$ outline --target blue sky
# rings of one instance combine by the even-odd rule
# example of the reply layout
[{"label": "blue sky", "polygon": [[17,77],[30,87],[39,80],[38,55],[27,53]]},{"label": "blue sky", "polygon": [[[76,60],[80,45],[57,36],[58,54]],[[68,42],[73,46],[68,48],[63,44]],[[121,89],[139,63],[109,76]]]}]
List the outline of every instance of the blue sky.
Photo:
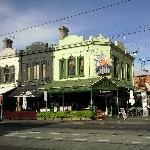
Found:
[{"label": "blue sky", "polygon": [[[70,31],[69,35],[70,34],[83,35],[86,39],[90,36],[97,36],[101,33],[106,36],[118,35],[119,33],[130,29],[130,31],[147,28],[145,32],[132,35],[127,35],[124,37],[115,37],[113,40],[123,41],[127,47],[130,52],[139,49],[139,52],[136,57],[135,64],[136,70],[140,70],[140,62],[137,61],[139,57],[145,58],[150,56],[149,50],[150,46],[150,30],[147,29],[150,28],[150,23],[149,19],[150,15],[150,0],[132,0],[129,2],[96,11],[75,17],[70,18],[62,21],[56,22],[41,26],[28,30],[11,34],[8,36],[8,33],[13,32],[17,30],[22,29],[47,22],[57,19],[80,13],[85,11],[102,7],[108,5],[116,3],[122,0],[0,0],[0,35],[5,35],[0,38],[0,48],[2,51],[3,45],[2,41],[4,37],[11,38],[14,40],[13,47],[17,49],[25,49],[26,46],[31,44],[34,42],[39,41],[51,44],[58,43],[59,37],[58,27],[64,25],[68,27]],[[149,69],[150,73],[150,62],[146,62],[146,69]],[[137,29],[134,28],[137,27]]]}]

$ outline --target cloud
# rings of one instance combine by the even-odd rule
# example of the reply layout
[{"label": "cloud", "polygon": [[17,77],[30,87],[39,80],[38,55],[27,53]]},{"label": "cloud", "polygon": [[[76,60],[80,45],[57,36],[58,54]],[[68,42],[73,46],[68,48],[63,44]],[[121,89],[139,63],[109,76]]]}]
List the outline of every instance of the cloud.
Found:
[{"label": "cloud", "polygon": [[[18,12],[17,15],[14,11],[13,6],[9,3],[3,2],[2,0],[2,4],[0,7],[0,12],[2,12],[1,17],[0,15],[1,19],[0,29],[1,34],[7,34],[4,38],[4,36],[0,38],[0,48],[2,51],[3,45],[3,44],[2,40],[5,38],[11,38],[14,42],[13,41],[14,48],[21,49],[22,49],[33,42],[40,41],[52,41],[54,42],[58,35],[57,34],[58,31],[57,30],[55,26],[56,25],[51,25],[43,26],[20,32],[15,32],[17,30],[22,29],[36,25],[40,23],[44,23],[40,19],[47,14],[45,14],[40,11],[33,9],[29,9],[28,12],[25,11],[19,14]],[[15,33],[14,34],[10,34],[8,37],[8,33],[10,33],[13,32]],[[7,14],[7,17],[3,18],[3,16],[6,16]],[[1,10],[2,6],[4,6],[3,9],[2,8]]]},{"label": "cloud", "polygon": [[15,13],[15,9],[14,9],[13,5],[5,0],[1,0],[0,3],[0,18],[4,17],[8,17],[13,15]]}]

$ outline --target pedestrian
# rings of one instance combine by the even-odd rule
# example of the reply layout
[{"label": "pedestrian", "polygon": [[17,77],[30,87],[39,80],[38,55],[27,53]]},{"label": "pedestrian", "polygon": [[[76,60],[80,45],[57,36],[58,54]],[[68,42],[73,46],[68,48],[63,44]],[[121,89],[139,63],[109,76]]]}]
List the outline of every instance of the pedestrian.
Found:
[{"label": "pedestrian", "polygon": [[122,112],[123,119],[126,120],[127,119],[127,115],[125,111],[125,109],[123,109]]}]

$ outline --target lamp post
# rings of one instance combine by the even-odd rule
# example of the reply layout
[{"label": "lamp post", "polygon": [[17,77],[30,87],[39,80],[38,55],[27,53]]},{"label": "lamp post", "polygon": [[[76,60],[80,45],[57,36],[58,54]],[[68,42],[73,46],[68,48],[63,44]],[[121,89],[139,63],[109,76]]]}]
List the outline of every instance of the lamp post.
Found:
[{"label": "lamp post", "polygon": [[0,109],[1,109],[0,116],[0,121],[4,120],[3,119],[3,109],[2,104],[0,104],[1,108]]},{"label": "lamp post", "polygon": [[3,119],[3,96],[1,94],[0,99],[0,121],[4,120]]},{"label": "lamp post", "polygon": [[119,117],[119,102],[118,93],[118,89],[117,92],[117,96],[116,94],[117,99],[117,103],[118,115],[118,119]]},{"label": "lamp post", "polygon": [[47,91],[44,91],[44,100],[46,104],[46,113],[47,111]]},{"label": "lamp post", "polygon": [[93,96],[92,93],[93,95],[92,90],[92,81],[90,81],[90,106],[92,110],[93,106]]}]

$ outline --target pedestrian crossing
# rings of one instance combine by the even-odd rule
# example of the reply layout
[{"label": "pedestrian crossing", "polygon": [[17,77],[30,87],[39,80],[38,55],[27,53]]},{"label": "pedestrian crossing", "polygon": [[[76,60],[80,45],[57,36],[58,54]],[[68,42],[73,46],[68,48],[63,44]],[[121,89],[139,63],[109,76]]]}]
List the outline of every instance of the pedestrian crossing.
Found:
[{"label": "pedestrian crossing", "polygon": [[129,135],[115,134],[111,134],[93,133],[79,133],[75,132],[75,133],[55,132],[49,132],[33,131],[21,131],[13,132],[13,131],[7,134],[3,135],[3,137],[10,138],[15,138],[28,139],[45,140],[53,140],[64,141],[81,142],[93,142],[102,143],[119,144],[117,143],[124,144],[129,144],[140,145],[138,144],[145,145],[149,145],[150,141],[150,136],[146,136],[142,135],[141,136],[135,135]]}]

